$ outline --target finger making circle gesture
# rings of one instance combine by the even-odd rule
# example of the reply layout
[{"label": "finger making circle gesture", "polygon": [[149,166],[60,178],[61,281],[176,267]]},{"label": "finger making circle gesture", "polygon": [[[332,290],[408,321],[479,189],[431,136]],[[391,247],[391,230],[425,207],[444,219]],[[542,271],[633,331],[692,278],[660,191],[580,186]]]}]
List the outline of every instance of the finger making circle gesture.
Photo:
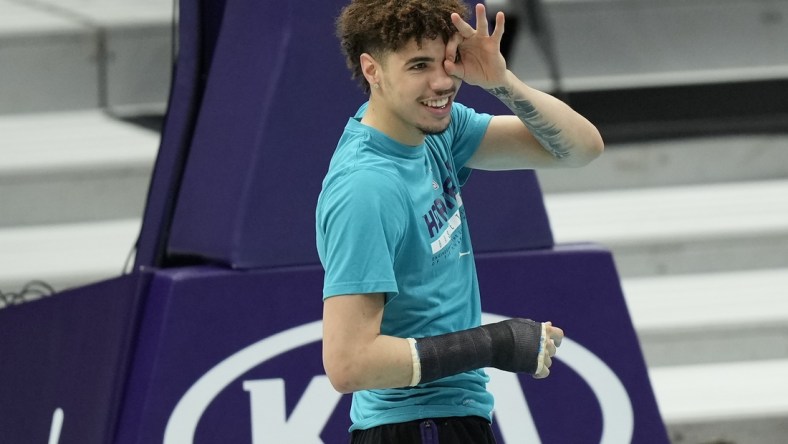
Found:
[{"label": "finger making circle gesture", "polygon": [[506,61],[500,50],[501,41],[504,30],[504,12],[497,12],[495,20],[495,27],[491,35],[490,33],[484,4],[477,4],[475,8],[476,18],[476,29],[454,12],[451,16],[452,22],[458,30],[447,44],[444,68],[449,75],[462,79],[464,82],[487,89],[495,88],[504,84],[507,70]]}]

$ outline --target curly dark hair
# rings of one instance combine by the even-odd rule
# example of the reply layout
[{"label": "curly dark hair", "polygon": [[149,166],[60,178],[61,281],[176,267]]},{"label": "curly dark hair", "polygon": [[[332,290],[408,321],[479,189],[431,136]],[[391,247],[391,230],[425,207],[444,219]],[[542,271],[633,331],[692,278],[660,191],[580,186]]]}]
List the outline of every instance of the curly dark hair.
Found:
[{"label": "curly dark hair", "polygon": [[343,9],[336,21],[336,31],[341,43],[341,47],[354,79],[358,80],[365,93],[369,93],[370,87],[363,75],[360,63],[361,54],[368,53],[377,58],[389,51],[396,51],[407,44],[411,39],[415,39],[418,45],[424,39],[434,39],[440,36],[446,43],[457,30],[450,19],[451,13],[456,12],[467,21],[469,14],[469,7],[461,0],[354,0]]}]

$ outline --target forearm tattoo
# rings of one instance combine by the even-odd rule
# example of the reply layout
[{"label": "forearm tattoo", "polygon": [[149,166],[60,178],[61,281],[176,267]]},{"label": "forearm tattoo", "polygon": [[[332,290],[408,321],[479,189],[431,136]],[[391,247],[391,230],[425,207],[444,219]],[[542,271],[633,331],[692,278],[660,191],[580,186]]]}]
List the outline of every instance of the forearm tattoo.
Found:
[{"label": "forearm tattoo", "polygon": [[509,89],[504,87],[499,87],[486,90],[507,105],[523,123],[546,150],[552,154],[555,158],[562,159],[570,155],[570,149],[566,140],[561,134],[562,130],[553,123],[546,121],[544,117],[533,105],[530,101],[522,99],[515,99]]}]

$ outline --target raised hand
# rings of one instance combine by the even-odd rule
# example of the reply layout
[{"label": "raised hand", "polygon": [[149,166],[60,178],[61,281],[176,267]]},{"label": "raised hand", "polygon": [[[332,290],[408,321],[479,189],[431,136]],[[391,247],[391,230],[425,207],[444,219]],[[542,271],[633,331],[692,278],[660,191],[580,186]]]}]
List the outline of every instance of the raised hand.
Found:
[{"label": "raised hand", "polygon": [[476,17],[476,30],[456,13],[451,14],[451,19],[458,31],[447,44],[444,68],[449,75],[462,79],[464,82],[487,89],[495,88],[504,84],[507,70],[506,61],[500,50],[500,45],[504,29],[505,18],[503,12],[498,12],[496,16],[495,29],[491,35],[489,31],[485,8],[483,4],[477,4],[475,9]]}]

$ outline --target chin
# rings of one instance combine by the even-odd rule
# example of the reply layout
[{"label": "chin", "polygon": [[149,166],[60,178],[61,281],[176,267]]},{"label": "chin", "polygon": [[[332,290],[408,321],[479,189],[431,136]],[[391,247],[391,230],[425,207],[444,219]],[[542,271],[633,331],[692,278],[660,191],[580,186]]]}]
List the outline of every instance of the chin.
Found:
[{"label": "chin", "polygon": [[426,136],[431,135],[438,135],[444,132],[448,128],[450,121],[448,121],[444,124],[437,125],[426,127],[428,126],[417,126],[417,128],[420,132]]},{"label": "chin", "polygon": [[444,128],[419,128],[422,134],[426,136],[443,134],[442,133],[448,128],[446,127]]}]

